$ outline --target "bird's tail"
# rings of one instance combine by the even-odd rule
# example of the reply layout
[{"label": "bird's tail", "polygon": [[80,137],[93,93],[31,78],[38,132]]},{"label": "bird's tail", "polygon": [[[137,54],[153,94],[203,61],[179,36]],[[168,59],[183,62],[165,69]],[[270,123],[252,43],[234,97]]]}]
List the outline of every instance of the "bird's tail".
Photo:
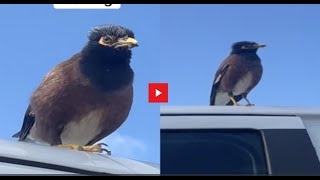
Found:
[{"label": "bird's tail", "polygon": [[210,97],[210,106],[216,105],[213,103],[215,103],[215,99],[217,86],[217,83],[214,83],[212,86]]},{"label": "bird's tail", "polygon": [[15,134],[11,136],[14,138],[19,138],[21,134],[21,131],[20,131]]}]

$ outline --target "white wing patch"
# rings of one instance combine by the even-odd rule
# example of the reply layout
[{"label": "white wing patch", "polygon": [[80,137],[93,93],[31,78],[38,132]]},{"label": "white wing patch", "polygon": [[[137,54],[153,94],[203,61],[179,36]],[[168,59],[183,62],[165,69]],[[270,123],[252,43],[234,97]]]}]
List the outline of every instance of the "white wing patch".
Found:
[{"label": "white wing patch", "polygon": [[214,82],[214,84],[218,83],[226,71],[228,66],[229,66],[229,64],[225,64],[227,65],[224,65],[221,71],[218,76]]}]

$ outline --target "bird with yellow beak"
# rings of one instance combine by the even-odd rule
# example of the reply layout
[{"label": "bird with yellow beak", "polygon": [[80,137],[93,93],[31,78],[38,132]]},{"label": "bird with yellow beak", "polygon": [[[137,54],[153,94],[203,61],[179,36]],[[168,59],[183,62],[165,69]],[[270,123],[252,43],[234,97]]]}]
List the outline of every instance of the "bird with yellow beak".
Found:
[{"label": "bird with yellow beak", "polygon": [[129,114],[133,100],[133,85],[134,72],[130,66],[131,56],[132,54],[131,49],[139,45],[132,31],[126,28],[116,25],[105,25],[93,28],[88,35],[88,41],[81,51],[56,66],[46,75],[41,83],[31,96],[30,103],[25,114],[21,130],[13,137],[18,137],[20,141],[35,141],[45,143],[50,145],[79,150],[93,152],[109,151],[101,147],[105,144],[94,144],[117,130],[127,118]]}]

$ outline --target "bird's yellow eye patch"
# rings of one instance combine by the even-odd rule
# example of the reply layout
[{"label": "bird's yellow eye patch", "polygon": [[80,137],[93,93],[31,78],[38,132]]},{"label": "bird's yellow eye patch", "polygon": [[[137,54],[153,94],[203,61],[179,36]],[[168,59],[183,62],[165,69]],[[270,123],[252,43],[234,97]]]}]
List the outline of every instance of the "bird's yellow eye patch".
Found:
[{"label": "bird's yellow eye patch", "polygon": [[106,36],[102,37],[101,37],[99,41],[97,42],[101,45],[110,47],[112,44],[114,40],[114,37],[109,35]]},{"label": "bird's yellow eye patch", "polygon": [[248,45],[244,45],[240,48],[243,49],[252,49],[252,46]]},{"label": "bird's yellow eye patch", "polygon": [[106,46],[110,46],[106,43],[105,38],[106,37],[101,37],[98,43],[101,45]]}]

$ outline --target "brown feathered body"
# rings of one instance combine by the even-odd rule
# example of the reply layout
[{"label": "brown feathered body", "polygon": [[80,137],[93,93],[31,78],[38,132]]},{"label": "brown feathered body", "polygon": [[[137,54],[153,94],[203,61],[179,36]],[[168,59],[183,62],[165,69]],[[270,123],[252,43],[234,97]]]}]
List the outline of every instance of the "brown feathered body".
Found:
[{"label": "brown feathered body", "polygon": [[53,69],[45,78],[38,88],[31,97],[31,103],[32,111],[36,117],[36,121],[34,127],[31,131],[31,137],[52,144],[66,144],[70,143],[82,145],[90,145],[100,140],[108,135],[119,127],[124,122],[127,117],[131,107],[133,96],[133,89],[131,83],[124,87],[118,90],[110,92],[104,92],[99,89],[84,75],[80,71],[79,63],[81,56],[76,54],[71,59],[60,64]]},{"label": "brown feathered body", "polygon": [[[218,88],[218,92],[231,92],[235,95],[240,95],[244,93],[248,93],[258,84],[261,79],[263,70],[260,59],[256,59],[258,57],[251,57],[255,59],[252,60],[248,59],[248,57],[243,57],[238,55],[234,55],[234,54],[229,56],[223,64],[223,66],[227,64],[228,64],[228,70],[226,70],[224,74],[221,78],[220,83]],[[218,70],[215,76],[216,79],[219,75],[221,70]]]}]

